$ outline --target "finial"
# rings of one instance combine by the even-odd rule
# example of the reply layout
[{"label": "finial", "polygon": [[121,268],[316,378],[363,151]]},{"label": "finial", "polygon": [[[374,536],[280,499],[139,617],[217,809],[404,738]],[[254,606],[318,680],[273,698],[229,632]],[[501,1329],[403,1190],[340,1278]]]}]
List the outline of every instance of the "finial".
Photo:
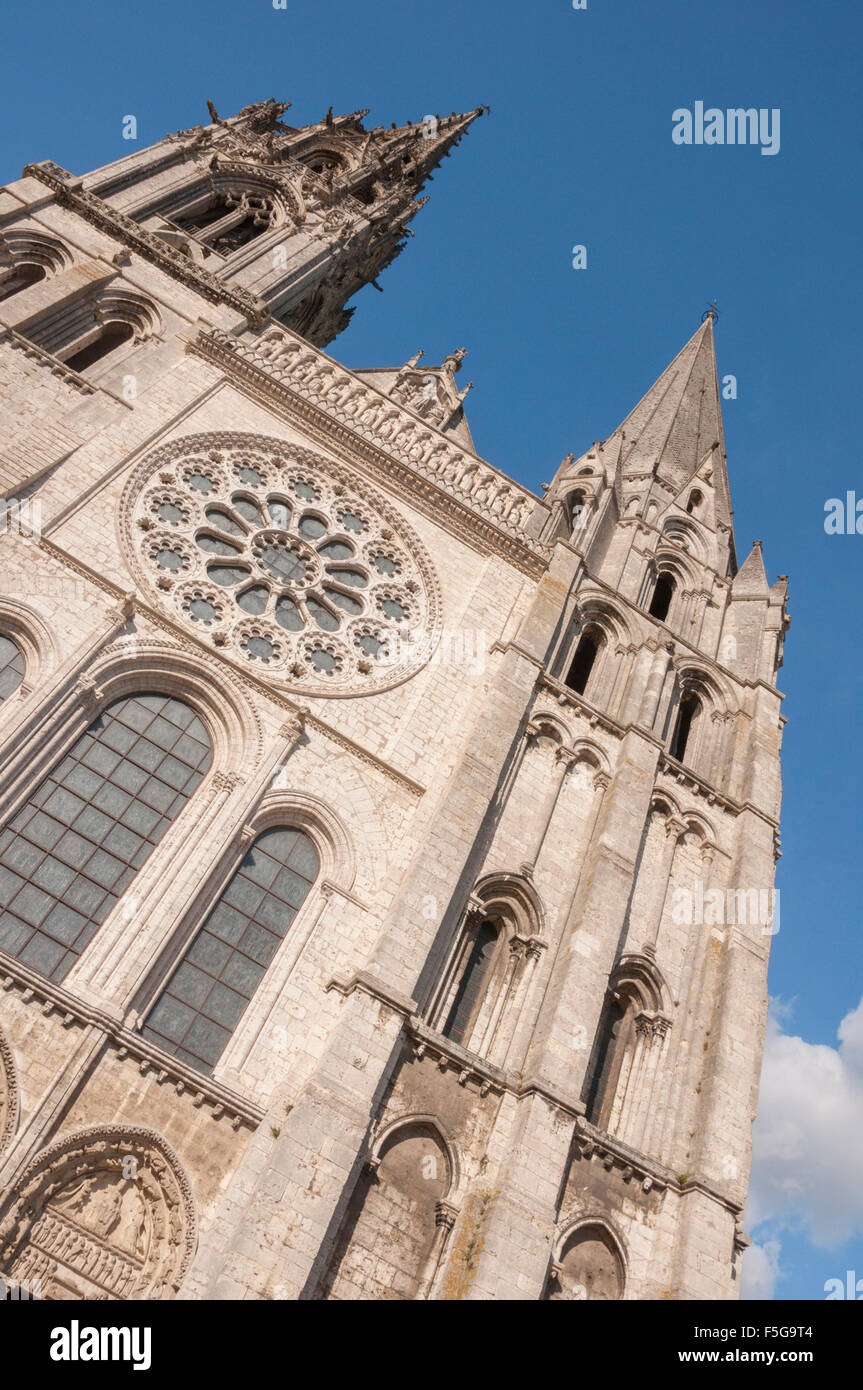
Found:
[{"label": "finial", "polygon": [[712,319],[714,323],[718,321],[719,316],[717,306],[717,300],[714,298],[711,305],[706,309],[702,315],[701,321],[702,323],[708,318]]},{"label": "finial", "polygon": [[753,543],[753,549],[755,548],[762,549],[762,542],[760,539],[756,539]]}]

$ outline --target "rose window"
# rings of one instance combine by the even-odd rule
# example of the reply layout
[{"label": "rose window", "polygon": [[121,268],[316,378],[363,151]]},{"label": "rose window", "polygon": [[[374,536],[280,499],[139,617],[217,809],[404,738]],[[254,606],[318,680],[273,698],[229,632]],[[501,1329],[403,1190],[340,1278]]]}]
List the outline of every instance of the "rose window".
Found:
[{"label": "rose window", "polygon": [[379,496],[333,465],[277,442],[248,436],[220,436],[217,447],[199,438],[173,444],[135,471],[125,494],[132,507],[137,566],[166,603],[201,635],[253,667],[277,675],[289,686],[336,693],[388,686],[427,656],[435,623],[434,585],[429,583],[430,568],[416,537]]}]

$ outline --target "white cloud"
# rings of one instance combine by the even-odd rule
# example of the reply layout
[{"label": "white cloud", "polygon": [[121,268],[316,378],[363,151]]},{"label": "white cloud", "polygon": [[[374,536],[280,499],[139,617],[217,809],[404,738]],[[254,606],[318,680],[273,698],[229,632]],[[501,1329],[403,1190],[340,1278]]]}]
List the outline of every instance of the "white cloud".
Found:
[{"label": "white cloud", "polygon": [[[768,1024],[757,1119],[753,1132],[754,1152],[747,1222],[753,1230],[768,1221],[771,1235],[784,1227],[802,1232],[817,1246],[831,1249],[863,1233],[863,1186],[858,1179],[863,1167],[863,1000],[843,1019],[838,1030],[839,1047],[813,1044],[783,1031],[789,1015],[787,1006],[772,1007]],[[743,1288],[748,1280],[762,1281],[772,1269],[774,1281],[778,1272],[778,1242],[771,1240],[744,1257]]]},{"label": "white cloud", "polygon": [[781,1249],[780,1241],[775,1240],[767,1240],[761,1245],[754,1243],[746,1252],[743,1258],[740,1293],[740,1298],[746,1300],[768,1300],[773,1299],[776,1281],[780,1276],[779,1262]]}]

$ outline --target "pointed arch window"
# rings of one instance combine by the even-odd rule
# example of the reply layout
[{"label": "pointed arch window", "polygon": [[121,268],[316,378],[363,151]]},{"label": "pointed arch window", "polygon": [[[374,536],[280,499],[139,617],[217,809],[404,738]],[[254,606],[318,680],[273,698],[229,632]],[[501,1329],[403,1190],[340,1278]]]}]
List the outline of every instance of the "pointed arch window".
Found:
[{"label": "pointed arch window", "polygon": [[654,961],[646,955],[634,953],[623,957],[612,973],[596,1036],[583,1092],[587,1119],[599,1128],[633,1143],[641,1138],[646,1115],[650,1112],[649,1095],[669,1021],[663,1007],[664,984]]},{"label": "pointed arch window", "polygon": [[23,653],[16,643],[7,636],[0,634],[0,703],[7,699],[22,684],[25,668],[25,662]]},{"label": "pointed arch window", "polygon": [[342,168],[342,160],[334,154],[325,150],[318,150],[298,157],[299,162],[305,165],[314,172],[323,175],[340,172]]},{"label": "pointed arch window", "polygon": [[453,944],[451,954],[428,1008],[430,1026],[459,1046],[484,1056],[502,1066],[513,1049],[521,1048],[520,1022],[545,945],[540,924],[541,909],[534,888],[518,875],[493,875],[483,882],[465,915]]},{"label": "pointed arch window", "polygon": [[670,755],[680,762],[684,762],[688,751],[694,749],[696,728],[702,711],[701,701],[695,693],[691,691],[684,694],[679,705],[674,730],[669,748]]},{"label": "pointed arch window", "polygon": [[568,496],[566,505],[571,535],[576,536],[583,534],[587,521],[589,505],[584,491],[580,489]]},{"label": "pointed arch window", "polygon": [[618,998],[612,997],[607,1000],[597,1033],[597,1037],[585,1095],[586,1116],[590,1123],[603,1127],[603,1112],[607,1112],[619,1069],[620,1055],[631,1030],[634,1008],[631,1000],[623,1002]]},{"label": "pointed arch window", "polygon": [[318,853],[308,834],[292,827],[280,826],[263,831],[254,842],[186,951],[144,1022],[141,1034],[198,1070],[210,1072],[218,1062],[237,1025],[301,907],[319,871]]},{"label": "pointed arch window", "polygon": [[461,1045],[479,1008],[498,942],[498,928],[488,920],[482,922],[477,931],[448,1016],[442,1030],[443,1034]]},{"label": "pointed arch window", "polygon": [[213,194],[202,208],[175,216],[173,220],[175,226],[195,237],[198,242],[227,257],[259,236],[274,224],[274,206],[268,196],[241,191],[221,190]]},{"label": "pointed arch window", "polygon": [[608,1000],[598,1029],[593,1062],[585,1095],[586,1114],[589,1121],[604,1131],[624,1137],[639,1095],[631,1092],[632,1078],[639,1070],[635,1062],[640,1039],[639,1022],[643,1012],[643,1002],[630,992]]},{"label": "pointed arch window", "polygon": [[664,571],[659,574],[656,582],[648,611],[651,616],[664,623],[667,619],[676,587],[675,579],[670,573]]},{"label": "pointed arch window", "polygon": [[102,712],[40,784],[0,834],[0,948],[53,981],[63,979],[181,811],[211,765],[211,740],[201,720],[189,706],[174,698],[145,692],[117,700]]},{"label": "pointed arch window", "polygon": [[578,694],[585,694],[599,655],[604,644],[604,637],[599,628],[591,627],[583,632],[577,645],[566,679],[565,684]]}]

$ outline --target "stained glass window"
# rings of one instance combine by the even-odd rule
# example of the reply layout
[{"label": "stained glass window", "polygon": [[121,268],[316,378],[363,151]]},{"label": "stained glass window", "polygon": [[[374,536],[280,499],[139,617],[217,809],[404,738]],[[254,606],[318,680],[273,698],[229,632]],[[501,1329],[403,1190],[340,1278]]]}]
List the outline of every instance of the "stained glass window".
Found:
[{"label": "stained glass window", "polygon": [[8,698],[20,685],[23,679],[25,666],[23,654],[17,645],[10,638],[0,634],[0,703]]},{"label": "stained glass window", "polygon": [[0,833],[0,948],[56,982],[62,980],[203,778],[211,762],[211,743],[204,725],[191,708],[177,699],[156,694],[139,694],[116,701],[100,714]]},{"label": "stained glass window", "polygon": [[263,832],[255,841],[185,953],[180,964],[144,1022],[143,1035],[199,1070],[210,1072],[220,1058],[234,1030],[293,921],[320,869],[315,847],[304,832],[288,827],[274,827]]}]

